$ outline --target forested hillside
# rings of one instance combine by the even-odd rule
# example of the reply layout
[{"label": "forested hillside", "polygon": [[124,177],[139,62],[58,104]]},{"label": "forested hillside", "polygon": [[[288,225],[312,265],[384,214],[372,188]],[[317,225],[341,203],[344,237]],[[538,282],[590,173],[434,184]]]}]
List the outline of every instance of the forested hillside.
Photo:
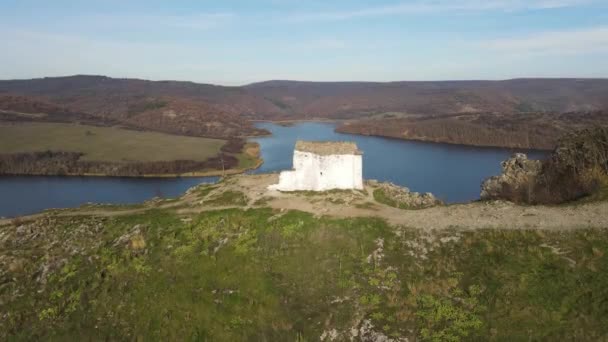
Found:
[{"label": "forested hillside", "polygon": [[477,114],[465,114],[438,116],[417,116],[400,118],[389,115],[379,118],[365,119],[343,123],[337,127],[337,131],[347,133],[383,136],[402,139],[479,146],[550,150],[554,148],[560,137],[578,129],[588,128],[598,125],[608,125],[608,111],[593,111],[593,112],[502,114],[483,113]]},{"label": "forested hillside", "polygon": [[[252,119],[275,120],[338,119],[361,120],[338,128],[342,132],[379,135],[399,138],[473,145],[536,148],[552,148],[560,135],[574,128],[584,128],[594,124],[605,124],[608,105],[608,79],[519,79],[500,81],[439,81],[417,82],[319,82],[269,81],[238,87],[230,87],[174,81],[150,81],[135,79],[117,79],[100,76],[72,76],[26,80],[0,80],[0,111],[0,120],[43,120],[33,115],[5,114],[15,105],[8,100],[18,98],[45,102],[44,106],[25,106],[21,113],[37,114],[47,111],[46,120],[76,120],[72,113],[80,113],[78,117],[93,116],[99,121],[117,123],[130,127],[186,135],[224,138],[268,134],[263,130],[257,129],[248,121]],[[61,107],[62,115],[50,114],[55,112]]]}]

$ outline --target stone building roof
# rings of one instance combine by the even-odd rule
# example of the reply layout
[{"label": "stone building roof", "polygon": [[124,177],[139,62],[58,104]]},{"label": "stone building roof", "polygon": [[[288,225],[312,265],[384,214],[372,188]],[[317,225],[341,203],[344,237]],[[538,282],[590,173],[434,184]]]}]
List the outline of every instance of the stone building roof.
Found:
[{"label": "stone building roof", "polygon": [[353,142],[341,142],[319,141],[304,141],[298,140],[295,146],[295,150],[303,152],[308,152],[320,155],[359,155],[363,153],[357,149],[357,145]]}]

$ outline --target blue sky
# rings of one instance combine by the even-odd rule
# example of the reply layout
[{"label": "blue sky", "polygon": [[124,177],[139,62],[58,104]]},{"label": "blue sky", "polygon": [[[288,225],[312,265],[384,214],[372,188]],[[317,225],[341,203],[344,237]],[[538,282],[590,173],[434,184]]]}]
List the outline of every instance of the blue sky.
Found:
[{"label": "blue sky", "polygon": [[339,81],[445,80],[450,79],[504,79],[522,77],[608,77],[608,0],[331,0],[200,0],[196,1],[124,0],[84,1],[66,0],[0,0],[0,79],[25,78],[79,74],[97,74],[118,77],[183,80],[216,84],[237,85],[272,79]]}]

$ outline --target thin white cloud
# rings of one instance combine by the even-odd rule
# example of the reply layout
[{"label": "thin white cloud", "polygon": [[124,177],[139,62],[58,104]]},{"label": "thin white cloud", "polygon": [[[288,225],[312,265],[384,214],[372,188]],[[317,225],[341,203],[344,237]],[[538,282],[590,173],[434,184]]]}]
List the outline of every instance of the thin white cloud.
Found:
[{"label": "thin white cloud", "polygon": [[165,23],[171,26],[184,28],[197,29],[211,29],[226,25],[234,21],[237,17],[237,15],[233,13],[214,13],[212,14],[200,14],[185,16],[172,16],[165,18]]},{"label": "thin white cloud", "polygon": [[533,9],[548,9],[563,8],[581,6],[585,5],[592,4],[599,1],[585,0],[538,0],[534,5]]},{"label": "thin white cloud", "polygon": [[579,54],[608,51],[608,26],[597,27],[564,31],[559,31],[536,33],[521,37],[498,39],[483,42],[478,45],[481,47],[496,52],[514,54]]},{"label": "thin white cloud", "polygon": [[335,21],[360,18],[412,14],[436,13],[459,12],[476,12],[497,11],[508,12],[530,10],[542,10],[573,7],[593,4],[599,0],[416,0],[418,1],[405,2],[389,5],[335,11],[315,12],[297,13],[286,17],[290,21]]},{"label": "thin white cloud", "polygon": [[165,27],[181,29],[204,30],[208,30],[226,26],[236,21],[239,15],[229,12],[222,12],[218,13],[199,13],[184,15],[164,15],[142,14],[106,14],[84,15],[78,19],[85,22],[89,25],[96,24],[101,26],[149,28],[152,27]]}]

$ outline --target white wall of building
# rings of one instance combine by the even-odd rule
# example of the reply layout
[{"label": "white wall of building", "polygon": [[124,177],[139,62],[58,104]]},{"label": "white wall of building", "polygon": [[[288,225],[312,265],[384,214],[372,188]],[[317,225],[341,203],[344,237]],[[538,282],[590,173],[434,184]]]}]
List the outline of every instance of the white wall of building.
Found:
[{"label": "white wall of building", "polygon": [[295,150],[293,159],[294,171],[281,171],[279,183],[270,187],[273,189],[284,191],[292,191],[303,190],[322,191],[334,189],[363,189],[362,168],[362,156],[353,154],[341,155],[319,155],[312,153]]}]

